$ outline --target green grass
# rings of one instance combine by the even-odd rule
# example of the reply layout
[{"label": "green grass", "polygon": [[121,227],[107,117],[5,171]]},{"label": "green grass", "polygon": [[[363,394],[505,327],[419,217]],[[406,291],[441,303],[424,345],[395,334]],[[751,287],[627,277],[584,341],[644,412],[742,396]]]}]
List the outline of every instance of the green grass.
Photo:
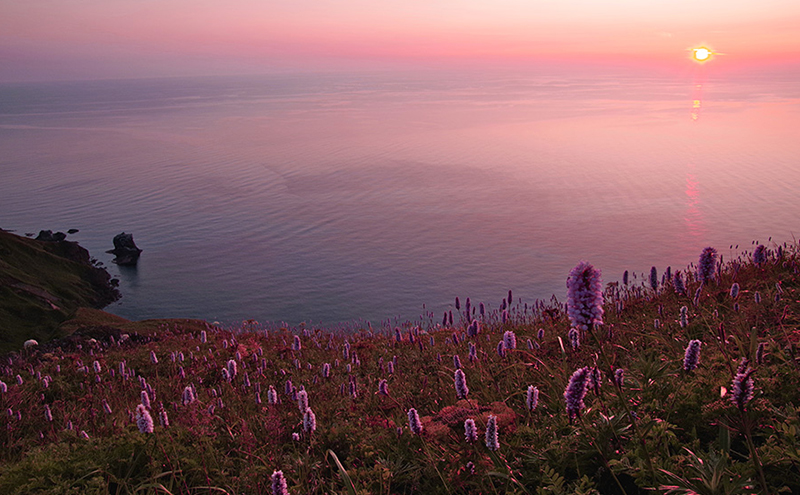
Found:
[{"label": "green grass", "polygon": [[88,252],[73,242],[42,242],[22,237],[0,230],[0,353],[19,349],[26,339],[35,339],[42,342],[64,334],[57,331],[59,324],[73,316],[78,307],[102,307],[114,301],[120,294],[109,285],[109,273],[92,265]]},{"label": "green grass", "polygon": [[[270,475],[280,469],[287,478],[290,493],[516,493],[521,494],[800,493],[800,407],[798,345],[800,338],[800,257],[795,246],[783,246],[780,258],[774,251],[762,267],[748,261],[749,252],[723,266],[718,281],[702,287],[698,306],[692,302],[699,284],[689,275],[687,296],[677,295],[671,287],[607,285],[604,325],[585,335],[579,348],[571,349],[566,338],[570,323],[557,301],[526,309],[516,300],[507,323],[491,310],[478,336],[467,338],[464,323],[448,328],[424,324],[409,338],[417,323],[403,323],[400,343],[389,328],[385,334],[362,329],[349,335],[313,328],[280,329],[248,323],[246,328],[220,329],[195,320],[158,320],[130,322],[83,309],[66,326],[73,336],[57,345],[13,354],[0,363],[8,391],[0,395],[0,430],[0,493],[271,493]],[[604,375],[599,395],[589,391],[579,419],[568,421],[563,394],[572,373],[583,366],[597,366]],[[754,397],[740,410],[731,400],[731,382],[742,357],[754,366]],[[141,397],[142,380],[156,392],[151,411],[156,423],[154,434],[140,433],[132,416]],[[318,424],[313,434],[303,430],[302,413],[284,388],[287,380],[306,389]],[[500,449],[492,452],[484,444],[483,430],[490,414],[498,417]],[[467,400],[455,397],[453,354],[459,355],[469,388]],[[683,371],[684,351],[690,339],[703,341],[698,369]],[[518,348],[501,357],[496,346],[508,329],[516,333]],[[423,435],[410,433],[406,412],[413,407],[421,414]],[[529,413],[525,403],[528,385],[540,388],[539,407]],[[463,423],[474,418],[480,432],[477,443],[466,443]],[[196,386],[198,400],[185,406],[180,399],[185,386]],[[221,372],[230,359],[237,361],[238,375],[229,383]],[[610,378],[617,367],[625,370],[625,386],[617,388]],[[276,388],[281,404],[267,405],[268,386]],[[157,425],[161,404],[169,415],[170,427]],[[390,396],[377,394],[380,379],[387,379]],[[734,280],[742,287],[736,301],[728,293]],[[468,342],[477,346],[477,361],[468,360]],[[680,308],[688,307],[688,326],[680,326]],[[300,335],[302,350],[292,350],[293,335]],[[121,362],[137,376],[120,376]],[[331,377],[322,377],[323,363],[331,363]],[[52,408],[53,422],[45,419],[44,404]],[[757,362],[758,344],[764,344],[763,361]],[[396,355],[397,365],[391,375],[387,365]],[[352,382],[358,386],[355,397],[348,393]],[[262,403],[256,402],[256,386],[260,386]],[[527,339],[539,346],[529,351]],[[113,412],[104,412],[104,399]]]}]

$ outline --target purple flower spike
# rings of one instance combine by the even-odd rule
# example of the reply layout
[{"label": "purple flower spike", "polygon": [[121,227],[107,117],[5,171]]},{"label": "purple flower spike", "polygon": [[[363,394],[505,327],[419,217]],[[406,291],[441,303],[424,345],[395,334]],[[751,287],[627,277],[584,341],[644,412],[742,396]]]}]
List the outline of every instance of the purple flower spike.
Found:
[{"label": "purple flower spike", "polygon": [[567,309],[572,326],[585,331],[594,326],[603,324],[603,300],[601,272],[588,263],[583,261],[570,271],[567,281],[568,294]]},{"label": "purple flower spike", "polygon": [[673,277],[673,285],[676,293],[682,295],[686,295],[686,290],[683,277],[680,271],[676,271]]},{"label": "purple flower spike", "polygon": [[530,385],[527,390],[526,404],[528,411],[534,411],[538,405],[538,401],[539,391],[537,387]]},{"label": "purple flower spike", "polygon": [[767,254],[765,246],[759,244],[756,248],[753,253],[753,262],[759,266],[763,265],[766,261]]},{"label": "purple flower spike", "polygon": [[754,387],[752,378],[752,374],[756,371],[748,367],[746,370],[738,372],[735,376],[732,383],[732,392],[731,401],[743,412],[747,402],[751,400],[754,394]]},{"label": "purple flower spike", "polygon": [[316,417],[312,409],[310,407],[306,409],[303,418],[303,428],[305,432],[309,433],[313,433],[316,429],[317,426],[316,421]]},{"label": "purple flower spike", "polygon": [[503,339],[504,345],[506,349],[511,350],[516,349],[517,345],[516,336],[514,332],[509,330],[509,331],[504,332]]},{"label": "purple flower spike", "polygon": [[499,449],[499,431],[497,423],[497,418],[493,415],[489,415],[487,425],[485,436],[486,445],[490,450],[495,451]]},{"label": "purple flower spike", "polygon": [[566,411],[571,422],[573,418],[579,417],[581,410],[585,407],[584,400],[587,390],[588,377],[589,371],[589,367],[584,367],[577,370],[573,373],[565,390],[564,395],[566,406]]},{"label": "purple flower spike", "polygon": [[410,408],[407,414],[408,416],[409,427],[412,433],[416,435],[421,435],[423,427],[419,417],[418,413],[415,408]]},{"label": "purple flower spike", "polygon": [[273,495],[289,495],[286,479],[284,477],[282,471],[278,470],[274,471],[271,477],[271,481],[272,491]]},{"label": "purple flower spike", "polygon": [[469,392],[466,382],[465,373],[460,369],[456,369],[454,376],[454,381],[455,385],[456,395],[458,399],[466,399]]},{"label": "purple flower spike", "polygon": [[697,368],[699,361],[700,350],[701,344],[701,340],[691,340],[686,349],[685,354],[683,366],[684,370],[688,372],[693,370]]},{"label": "purple flower spike", "polygon": [[714,279],[716,265],[717,251],[712,247],[705,247],[702,252],[699,259],[697,273],[698,279],[703,283],[708,283]]},{"label": "purple flower spike", "polygon": [[473,419],[470,418],[465,420],[464,426],[465,428],[465,435],[466,441],[470,443],[474,443],[477,439],[478,435],[476,425]]},{"label": "purple flower spike", "polygon": [[618,368],[615,370],[614,377],[614,381],[615,385],[619,388],[622,388],[624,384],[624,371],[622,368]]},{"label": "purple flower spike", "polygon": [[154,423],[152,418],[149,412],[145,406],[139,403],[136,410],[136,420],[138,429],[142,433],[153,433],[154,429]]}]

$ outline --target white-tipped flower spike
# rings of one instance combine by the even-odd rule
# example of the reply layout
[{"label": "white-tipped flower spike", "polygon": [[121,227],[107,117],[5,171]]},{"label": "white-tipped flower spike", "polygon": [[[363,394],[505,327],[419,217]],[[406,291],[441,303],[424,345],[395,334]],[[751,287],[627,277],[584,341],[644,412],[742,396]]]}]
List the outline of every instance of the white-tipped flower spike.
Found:
[{"label": "white-tipped flower spike", "polygon": [[164,428],[170,427],[169,426],[169,421],[168,416],[166,411],[162,408],[159,413],[159,418],[160,426]]},{"label": "white-tipped flower spike", "polygon": [[84,439],[88,440],[89,438],[88,434],[83,430],[81,430],[79,436],[83,439]]},{"label": "white-tipped flower spike", "polygon": [[600,270],[596,269],[589,263],[583,261],[570,271],[567,281],[568,294],[567,309],[572,326],[585,331],[595,326],[603,324],[603,298],[601,274]]},{"label": "white-tipped flower spike", "polygon": [[465,428],[465,438],[467,442],[472,443],[477,442],[478,435],[476,425],[473,419],[470,418],[465,420],[464,426]]},{"label": "white-tipped flower spike", "polygon": [[195,396],[193,390],[190,386],[186,386],[183,391],[182,396],[182,404],[185,406],[191,403],[195,400]]},{"label": "white-tipped flower spike", "polygon": [[580,334],[576,328],[571,328],[568,333],[568,337],[573,350],[577,350],[580,346]]},{"label": "white-tipped flower spike", "polygon": [[309,406],[307,392],[304,390],[300,390],[297,394],[297,398],[298,406],[301,412],[304,413]]},{"label": "white-tipped flower spike", "polygon": [[272,495],[289,495],[287,484],[282,471],[278,470],[273,472],[271,477]]},{"label": "white-tipped flower spike", "polygon": [[539,391],[537,387],[530,385],[527,390],[526,404],[528,411],[534,411],[538,405],[538,401]]},{"label": "white-tipped flower spike", "polygon": [[294,334],[293,338],[292,349],[294,351],[301,351],[302,347],[301,341],[299,336]]},{"label": "white-tipped flower spike", "polygon": [[237,363],[235,360],[232,359],[227,362],[227,369],[229,378],[229,381],[232,381],[237,375],[238,370]]},{"label": "white-tipped flower spike", "polygon": [[145,406],[139,403],[136,410],[136,420],[138,428],[141,433],[153,433],[154,429],[154,425],[153,420],[149,412]]},{"label": "white-tipped flower spike", "polygon": [[499,429],[497,423],[497,418],[493,415],[489,415],[487,425],[485,436],[486,445],[490,450],[495,451],[499,449]]},{"label": "white-tipped flower spike", "polygon": [[273,405],[277,404],[278,402],[278,397],[277,392],[274,386],[270,385],[267,394],[268,404]]},{"label": "white-tipped flower spike", "polygon": [[701,341],[696,339],[690,341],[685,351],[685,354],[683,366],[684,370],[688,372],[692,371],[697,368],[699,361],[700,349],[701,345]]},{"label": "white-tipped flower spike", "polygon": [[509,331],[504,332],[503,339],[504,345],[507,350],[511,350],[516,349],[517,345],[516,336],[514,332],[509,330]]},{"label": "white-tipped flower spike", "polygon": [[141,404],[148,409],[150,409],[151,408],[150,399],[147,391],[142,390],[140,395],[141,397]]},{"label": "white-tipped flower spike", "polygon": [[412,433],[416,435],[421,435],[423,427],[416,409],[410,408],[407,414],[408,416],[409,427]]},{"label": "white-tipped flower spike", "polygon": [[158,362],[157,356],[156,356],[155,352],[151,350],[150,353],[150,359],[152,364],[157,364]]},{"label": "white-tipped flower spike", "polygon": [[205,330],[202,330],[200,333],[200,342],[204,344],[207,342],[207,334]]},{"label": "white-tipped flower spike", "polygon": [[227,368],[222,368],[221,372],[223,380],[230,382],[231,380],[230,374]]},{"label": "white-tipped flower spike", "polygon": [[48,422],[52,422],[53,420],[53,418],[51,410],[49,406],[50,405],[45,404],[44,409],[45,407],[44,415],[45,413],[45,418]]},{"label": "white-tipped flower spike", "polygon": [[1,380],[0,381],[0,393],[7,393],[8,389],[8,387],[6,383]]},{"label": "white-tipped flower spike", "polygon": [[465,373],[460,369],[456,369],[454,376],[454,381],[457,399],[466,399],[469,392],[466,382]]},{"label": "white-tipped flower spike", "polygon": [[99,361],[95,360],[93,363],[93,368],[96,374],[97,373],[101,373],[102,369],[101,364],[100,365]]},{"label": "white-tipped flower spike", "polygon": [[317,425],[316,424],[316,417],[312,409],[310,407],[306,409],[303,418],[303,428],[305,432],[309,433],[313,433],[316,429]]},{"label": "white-tipped flower spike", "polygon": [[680,324],[681,328],[685,328],[688,324],[688,309],[685,305],[680,308]]},{"label": "white-tipped flower spike", "polygon": [[107,414],[112,414],[112,410],[106,399],[103,399],[102,402],[102,406],[104,410]]}]

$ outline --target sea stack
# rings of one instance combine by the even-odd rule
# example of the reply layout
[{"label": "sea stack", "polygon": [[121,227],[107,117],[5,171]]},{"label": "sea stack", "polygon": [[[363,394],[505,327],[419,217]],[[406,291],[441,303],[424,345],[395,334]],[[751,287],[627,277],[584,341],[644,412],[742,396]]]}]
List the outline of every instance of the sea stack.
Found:
[{"label": "sea stack", "polygon": [[107,252],[115,255],[114,264],[125,266],[131,266],[136,265],[142,250],[135,245],[132,234],[127,234],[124,231],[113,238],[114,249]]}]

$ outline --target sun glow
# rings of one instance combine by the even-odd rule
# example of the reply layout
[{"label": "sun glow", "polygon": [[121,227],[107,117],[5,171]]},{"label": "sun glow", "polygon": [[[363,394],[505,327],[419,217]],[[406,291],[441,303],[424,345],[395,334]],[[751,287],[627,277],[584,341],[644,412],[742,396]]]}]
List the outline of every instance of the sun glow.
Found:
[{"label": "sun glow", "polygon": [[711,57],[712,53],[708,48],[702,47],[692,49],[693,57],[696,61],[703,62],[707,61]]}]

